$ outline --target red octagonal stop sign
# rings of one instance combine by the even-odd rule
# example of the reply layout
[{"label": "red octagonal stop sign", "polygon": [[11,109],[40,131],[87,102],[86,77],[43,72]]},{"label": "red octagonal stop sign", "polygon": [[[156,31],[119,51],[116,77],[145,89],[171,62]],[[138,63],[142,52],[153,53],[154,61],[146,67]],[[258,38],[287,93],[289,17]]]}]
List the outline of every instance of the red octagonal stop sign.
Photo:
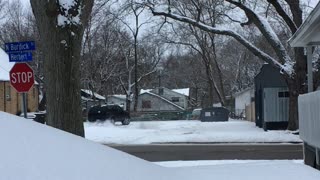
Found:
[{"label": "red octagonal stop sign", "polygon": [[16,63],[10,71],[10,80],[11,84],[17,91],[21,93],[23,92],[27,92],[30,90],[34,83],[34,75],[33,71],[29,65],[25,63]]}]

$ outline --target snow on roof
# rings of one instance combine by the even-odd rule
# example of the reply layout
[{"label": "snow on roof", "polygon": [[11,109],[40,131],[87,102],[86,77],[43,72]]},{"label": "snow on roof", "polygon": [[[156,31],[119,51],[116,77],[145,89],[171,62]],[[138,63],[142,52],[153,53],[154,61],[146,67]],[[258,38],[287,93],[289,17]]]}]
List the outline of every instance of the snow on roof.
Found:
[{"label": "snow on roof", "polygon": [[190,88],[184,88],[182,89],[172,89],[172,91],[173,91],[186,96],[189,96]]},{"label": "snow on roof", "polygon": [[153,96],[155,96],[159,98],[172,105],[182,110],[186,110],[185,109],[174,103],[165,98],[153,93],[149,92],[145,92],[142,94],[149,94]]},{"label": "snow on roof", "polygon": [[[98,99],[103,100],[107,99],[105,97],[94,92],[94,96]],[[90,90],[85,89],[81,89],[81,91],[86,92],[84,93],[91,95],[89,96],[93,96],[92,91]]]},{"label": "snow on roof", "polygon": [[9,58],[6,52],[1,48],[0,49],[0,81],[10,81],[9,73],[11,69],[15,63],[11,62],[9,62]]},{"label": "snow on roof", "polygon": [[115,94],[113,95],[109,95],[109,97],[115,97],[116,98],[125,100],[126,99],[126,95],[119,94]]},{"label": "snow on roof", "polygon": [[150,92],[154,89],[141,89],[140,92],[140,94],[142,94],[146,92]]},{"label": "snow on roof", "polygon": [[249,91],[254,91],[254,88],[253,87],[249,87],[247,88],[235,93],[234,94],[235,97],[240,95]]}]

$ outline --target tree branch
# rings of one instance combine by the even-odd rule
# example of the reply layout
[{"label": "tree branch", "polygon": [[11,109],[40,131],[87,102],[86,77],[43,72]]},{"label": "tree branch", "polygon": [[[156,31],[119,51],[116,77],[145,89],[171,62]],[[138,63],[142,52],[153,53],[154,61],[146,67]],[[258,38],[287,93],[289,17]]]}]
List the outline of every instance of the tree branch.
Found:
[{"label": "tree branch", "polygon": [[297,28],[296,24],[292,21],[290,17],[285,11],[277,0],[266,0],[271,4],[272,4],[275,9],[277,12],[279,14],[289,27],[293,35],[296,32]]},{"label": "tree branch", "polygon": [[238,7],[244,11],[248,19],[252,21],[257,27],[261,32],[273,49],[278,57],[281,64],[292,63],[292,61],[285,48],[282,44],[278,37],[273,30],[268,22],[265,18],[260,16],[257,14],[252,10],[240,2],[238,2],[231,0],[225,0],[228,2]]},{"label": "tree branch", "polygon": [[292,72],[287,70],[285,67],[276,60],[264,52],[260,50],[255,46],[239,34],[231,30],[225,29],[221,29],[213,27],[207,25],[192,19],[174,14],[170,13],[162,12],[155,11],[155,10],[151,8],[153,15],[158,16],[164,16],[182,22],[190,24],[201,29],[202,30],[216,34],[230,36],[234,38],[243,45],[256,56],[260,58],[264,61],[272,65],[282,71],[287,75],[291,75]]}]

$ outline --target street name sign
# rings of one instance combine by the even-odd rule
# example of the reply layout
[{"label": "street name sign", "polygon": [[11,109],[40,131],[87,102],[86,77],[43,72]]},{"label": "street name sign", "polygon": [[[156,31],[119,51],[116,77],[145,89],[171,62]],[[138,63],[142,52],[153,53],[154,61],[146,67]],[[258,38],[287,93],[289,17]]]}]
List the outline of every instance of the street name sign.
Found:
[{"label": "street name sign", "polygon": [[24,42],[17,42],[5,43],[5,51],[8,53],[9,57],[9,62],[25,62],[32,61],[32,51],[35,50],[35,42],[33,41],[26,41]]},{"label": "street name sign", "polygon": [[32,61],[32,52],[13,52],[15,53],[11,53],[7,54],[9,55],[9,62],[25,62]]},{"label": "street name sign", "polygon": [[33,41],[28,41],[24,42],[19,42],[5,43],[5,51],[8,53],[14,52],[29,51],[35,50],[35,42]]}]

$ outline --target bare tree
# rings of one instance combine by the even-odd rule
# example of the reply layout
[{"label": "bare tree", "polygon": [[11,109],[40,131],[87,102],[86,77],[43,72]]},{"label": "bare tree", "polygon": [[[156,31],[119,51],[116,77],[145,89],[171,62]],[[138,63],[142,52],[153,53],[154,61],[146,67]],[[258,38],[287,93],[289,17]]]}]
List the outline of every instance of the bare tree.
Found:
[{"label": "bare tree", "polygon": [[[133,51],[134,61],[134,92],[134,111],[138,110],[137,109],[137,107],[139,92],[139,78],[140,80],[139,73],[138,65],[139,59],[139,50],[138,52],[139,46],[139,37],[143,26],[150,23],[150,18],[152,17],[149,17],[145,20],[141,20],[144,12],[145,12],[146,7],[137,0],[130,0],[125,3],[121,9],[122,9],[121,13],[117,14],[118,18],[129,30],[132,35],[133,39],[133,45],[134,53]],[[131,21],[135,23],[132,24],[125,20],[126,18],[130,18],[129,14],[130,15],[132,15],[131,19]],[[124,15],[120,14],[122,13],[126,13]]]},{"label": "bare tree", "polygon": [[82,86],[83,87],[102,94],[107,95],[109,94],[108,90],[108,86],[110,87],[111,82],[113,78],[117,78],[119,74],[119,69],[123,63],[120,56],[122,50],[120,46],[122,41],[121,32],[121,28],[119,25],[112,16],[107,15],[111,12],[107,8],[110,4],[106,3],[106,1],[97,1],[94,6],[92,15],[91,16],[87,27],[85,31],[84,44],[83,42],[82,53],[81,70],[82,74],[81,78]]},{"label": "bare tree", "polygon": [[71,1],[55,0],[42,1],[36,0],[30,0],[33,12],[36,19],[37,26],[39,30],[41,43],[44,45],[43,50],[45,52],[44,59],[46,95],[47,99],[47,124],[57,128],[80,136],[84,136],[83,122],[81,112],[80,89],[80,70],[79,72],[81,47],[84,30],[87,24],[93,5],[93,0],[75,0]]},{"label": "bare tree", "polygon": [[[155,39],[151,38],[151,36],[147,34],[146,37],[149,41],[143,41],[146,43],[141,43],[137,51],[140,55],[139,54],[140,60],[136,65],[135,60],[135,46],[127,42],[131,40],[127,38],[122,38],[128,41],[123,41],[123,45],[122,52],[122,56],[125,60],[125,67],[126,71],[123,76],[119,76],[119,81],[126,95],[126,109],[130,114],[131,107],[131,103],[133,100],[133,92],[132,88],[136,86],[136,81],[132,78],[135,74],[134,69],[139,69],[139,74],[137,75],[138,79],[137,78],[137,83],[139,83],[149,76],[156,72],[158,63],[159,63],[162,57],[164,52],[160,43],[156,43]],[[126,77],[126,81],[122,80]]]},{"label": "bare tree", "polygon": [[[229,36],[234,38],[254,54],[262,60],[272,65],[280,71],[288,84],[290,97],[289,108],[289,122],[288,129],[293,130],[298,129],[298,95],[305,92],[306,67],[304,54],[302,48],[293,48],[294,55],[290,56],[291,49],[288,49],[279,38],[275,31],[265,17],[256,12],[254,6],[258,4],[251,1],[245,1],[225,0],[225,6],[230,6],[239,10],[243,11],[247,19],[247,22],[239,22],[242,27],[253,25],[257,28],[272,48],[275,55],[271,56],[257,47],[244,37],[235,31],[230,29],[213,27],[209,24],[207,24],[199,19],[195,19],[191,17],[183,15],[176,10],[175,6],[184,2],[172,1],[166,1],[167,9],[156,9],[158,1],[148,1],[150,9],[155,16],[161,16],[190,24],[193,26],[205,31],[216,34]],[[272,7],[274,14],[285,24],[291,34],[295,33],[297,29],[302,23],[302,18],[301,1],[297,0],[284,0],[286,2],[274,0],[268,0],[258,3],[261,5],[263,2],[266,6],[265,11]],[[200,9],[195,8],[198,13]]]}]

